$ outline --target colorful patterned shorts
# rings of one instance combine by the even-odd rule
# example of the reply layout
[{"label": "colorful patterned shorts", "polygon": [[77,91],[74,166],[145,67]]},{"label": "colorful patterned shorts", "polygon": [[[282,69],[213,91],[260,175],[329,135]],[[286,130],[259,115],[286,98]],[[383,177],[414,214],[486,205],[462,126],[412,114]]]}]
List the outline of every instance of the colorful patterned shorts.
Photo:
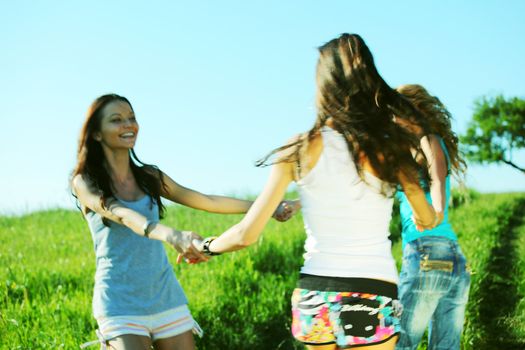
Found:
[{"label": "colorful patterned shorts", "polygon": [[397,286],[392,283],[378,280],[358,278],[343,278],[315,276],[302,274],[299,283],[299,287],[294,290],[292,297],[292,333],[296,339],[306,344],[319,345],[335,343],[342,348],[370,344],[376,344],[384,342],[400,332],[400,305],[397,299]]}]

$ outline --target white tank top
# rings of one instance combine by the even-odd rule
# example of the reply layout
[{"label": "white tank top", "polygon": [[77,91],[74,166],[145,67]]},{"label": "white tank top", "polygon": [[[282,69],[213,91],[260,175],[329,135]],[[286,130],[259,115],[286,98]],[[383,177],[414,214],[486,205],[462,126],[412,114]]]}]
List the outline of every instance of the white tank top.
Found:
[{"label": "white tank top", "polygon": [[324,276],[369,278],[389,281],[397,283],[398,277],[396,266],[391,253],[391,243],[389,239],[389,223],[391,219],[393,200],[393,191],[386,196],[381,193],[382,180],[364,171],[366,183],[359,177],[353,159],[350,154],[344,137],[335,130],[325,126],[321,130],[323,149],[318,161],[308,174],[297,182],[302,206],[302,210],[307,237],[305,243],[304,264],[300,273]]}]

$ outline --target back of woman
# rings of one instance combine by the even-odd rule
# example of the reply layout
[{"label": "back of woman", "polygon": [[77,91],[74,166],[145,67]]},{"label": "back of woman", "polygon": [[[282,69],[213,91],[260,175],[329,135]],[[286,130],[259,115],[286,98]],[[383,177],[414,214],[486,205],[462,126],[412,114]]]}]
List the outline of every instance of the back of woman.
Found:
[{"label": "back of woman", "polygon": [[328,276],[373,278],[385,280],[396,283],[398,278],[394,260],[391,255],[391,243],[388,238],[392,207],[392,190],[385,195],[382,190],[385,186],[384,182],[368,172],[364,172],[365,179],[360,178],[343,136],[332,128],[324,126],[320,133],[322,140],[322,151],[316,164],[306,175],[297,181],[307,236],[305,244],[305,259],[301,273]]},{"label": "back of woman", "polygon": [[[406,194],[402,191],[397,192],[396,196],[400,203],[400,213],[402,229],[402,244],[403,250],[407,243],[425,236],[436,236],[445,237],[451,240],[457,240],[457,237],[448,219],[449,217],[449,203],[451,195],[451,188],[449,170],[447,165],[447,174],[442,185],[444,189],[444,202],[440,212],[438,209],[437,211],[443,214],[442,222],[431,230],[426,230],[422,232],[418,230],[412,219],[413,210],[408,201]],[[437,137],[439,144],[446,159],[446,164],[450,163],[448,152],[443,139],[434,135],[433,137]],[[426,198],[429,203],[433,203],[430,192],[429,191],[425,193]],[[424,187],[428,188],[430,184],[425,180],[423,180]]]},{"label": "back of woman", "polygon": [[[292,332],[296,339],[312,347],[323,345],[323,349],[345,348],[363,345],[370,349],[393,349],[400,328],[397,295],[397,272],[389,238],[389,223],[391,218],[393,189],[397,183],[416,183],[417,166],[410,153],[410,149],[417,146],[417,136],[398,127],[393,121],[394,113],[413,121],[415,110],[385,83],[375,68],[372,55],[365,43],[358,35],[344,34],[320,47],[320,57],[317,68],[317,120],[312,130],[300,137],[292,156],[283,159],[299,164],[299,170],[296,179],[300,195],[307,236],[305,244],[305,259],[297,286],[292,295]],[[424,212],[427,220],[431,218],[428,203],[423,203],[420,192],[415,203],[412,194],[417,191],[412,185],[407,187],[412,204],[416,203],[415,214],[418,218]],[[307,172],[301,174],[305,164]],[[424,122],[420,129],[425,130]]]},{"label": "back of woman", "polygon": [[421,139],[421,143],[425,158],[421,160],[427,163],[428,174],[424,173],[421,180],[426,190],[426,200],[432,204],[442,221],[439,225],[432,229],[419,232],[411,220],[412,210],[403,191],[397,194],[400,201],[400,213],[402,222],[403,260],[399,286],[399,294],[404,310],[401,318],[402,332],[396,350],[416,350],[424,332],[428,326],[428,349],[459,349],[465,311],[470,285],[470,275],[465,257],[460,248],[457,237],[448,219],[448,205],[450,198],[450,173],[460,175],[464,170],[464,162],[459,155],[457,145],[458,139],[452,131],[450,122],[451,116],[439,99],[430,95],[421,85],[404,85],[397,89],[421,112],[420,116],[429,123],[431,134]]},{"label": "back of woman", "polygon": [[342,34],[319,48],[320,55],[316,70],[317,94],[317,119],[312,129],[272,152],[259,163],[263,165],[272,154],[277,154],[269,179],[264,189],[241,222],[229,229],[219,237],[209,237],[202,243],[202,251],[210,255],[241,249],[256,242],[270,215],[293,180],[298,184],[307,234],[305,245],[305,260],[297,286],[292,295],[292,334],[309,348],[328,350],[366,345],[369,350],[392,350],[400,330],[397,303],[397,274],[394,261],[391,255],[388,228],[392,207],[392,189],[399,183],[404,184],[412,204],[416,203],[414,215],[424,226],[433,221],[435,216],[417,183],[417,171],[419,167],[410,154],[410,148],[418,147],[419,139],[393,122],[394,111],[411,121],[414,108],[386,84],[377,71],[371,53],[362,38],[355,34]]}]

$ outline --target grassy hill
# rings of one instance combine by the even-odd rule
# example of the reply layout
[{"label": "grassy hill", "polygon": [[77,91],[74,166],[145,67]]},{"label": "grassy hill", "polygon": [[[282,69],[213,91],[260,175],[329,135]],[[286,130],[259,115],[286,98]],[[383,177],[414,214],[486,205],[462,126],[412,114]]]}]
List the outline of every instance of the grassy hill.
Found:
[{"label": "grassy hill", "polygon": [[[19,217],[0,217],[0,349],[78,349],[79,344],[95,339],[96,323],[91,314],[91,298],[95,266],[93,246],[87,226],[78,211],[52,210]],[[206,264],[191,266],[184,264],[173,267],[190,301],[190,308],[205,332],[205,337],[197,342],[199,349],[298,349],[303,348],[291,338],[290,330],[290,296],[295,284],[302,261],[304,234],[302,219],[298,216],[284,224],[270,222],[259,242],[247,250],[218,257]],[[525,193],[476,195],[471,193],[467,196],[454,195],[455,207],[451,213],[451,220],[473,270],[472,283],[463,343],[463,349],[525,348]],[[219,234],[240,219],[240,215],[219,215],[195,211],[179,207],[170,207],[165,223],[181,229],[191,229],[205,236]],[[393,251],[398,263],[401,255],[396,217],[392,226],[394,244]],[[176,255],[174,250],[168,249],[170,259],[174,264]]]}]

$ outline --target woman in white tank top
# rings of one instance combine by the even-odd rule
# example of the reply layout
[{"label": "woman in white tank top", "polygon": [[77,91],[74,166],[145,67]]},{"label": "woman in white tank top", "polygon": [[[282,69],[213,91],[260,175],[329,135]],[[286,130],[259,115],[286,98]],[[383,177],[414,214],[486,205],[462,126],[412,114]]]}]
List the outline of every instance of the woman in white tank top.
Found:
[{"label": "woman in white tank top", "polygon": [[284,146],[277,149],[258,164],[264,164],[272,154],[277,154],[267,184],[244,218],[237,224],[218,237],[208,237],[201,243],[201,250],[208,255],[215,255],[244,248],[256,242],[262,230],[293,180],[298,184],[307,237],[305,244],[304,263],[298,285],[292,296],[292,334],[310,349],[333,349],[367,345],[367,349],[393,349],[399,332],[397,300],[397,271],[391,254],[388,228],[391,217],[393,188],[398,184],[402,185],[414,209],[414,219],[421,228],[433,227],[435,215],[417,181],[418,166],[410,152],[410,148],[419,149],[419,135],[413,135],[392,122],[394,114],[413,121],[416,112],[412,106],[385,83],[376,70],[371,53],[360,36],[353,34],[344,34],[320,47],[320,56],[317,67],[317,119],[314,126],[309,132],[296,136]]}]

